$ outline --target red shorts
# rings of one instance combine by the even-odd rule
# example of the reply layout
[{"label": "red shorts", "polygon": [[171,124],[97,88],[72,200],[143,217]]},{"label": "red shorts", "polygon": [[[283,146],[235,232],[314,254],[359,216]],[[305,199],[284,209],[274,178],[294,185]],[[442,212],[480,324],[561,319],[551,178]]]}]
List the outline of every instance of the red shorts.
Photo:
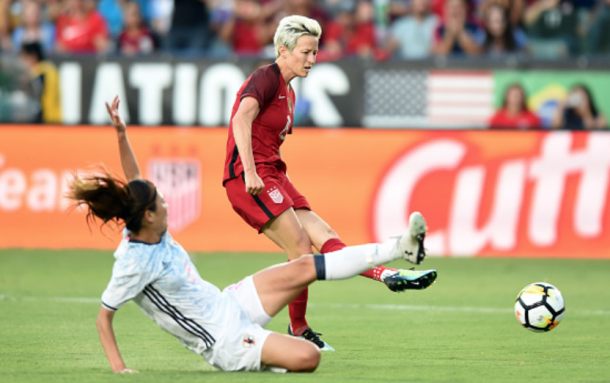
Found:
[{"label": "red shorts", "polygon": [[271,220],[290,208],[299,209],[311,209],[305,197],[298,192],[284,172],[277,170],[274,166],[261,165],[257,165],[257,171],[258,175],[263,181],[265,186],[262,192],[255,196],[245,192],[244,174],[242,173],[238,176],[225,182],[224,186],[226,190],[228,198],[233,208],[242,218],[246,223],[255,229],[260,233],[264,225]]}]

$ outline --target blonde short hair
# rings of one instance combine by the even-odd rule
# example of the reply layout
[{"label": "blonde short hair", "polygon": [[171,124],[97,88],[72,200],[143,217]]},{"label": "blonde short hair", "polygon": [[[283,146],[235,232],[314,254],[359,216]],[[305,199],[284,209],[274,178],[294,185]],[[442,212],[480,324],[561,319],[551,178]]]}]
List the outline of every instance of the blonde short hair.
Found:
[{"label": "blonde short hair", "polygon": [[286,16],[281,20],[274,36],[274,42],[276,55],[276,59],[280,57],[279,47],[283,45],[288,49],[288,51],[292,52],[297,43],[298,38],[304,35],[307,35],[315,37],[319,39],[321,37],[322,31],[320,24],[316,20],[303,16],[294,15],[290,16]]}]

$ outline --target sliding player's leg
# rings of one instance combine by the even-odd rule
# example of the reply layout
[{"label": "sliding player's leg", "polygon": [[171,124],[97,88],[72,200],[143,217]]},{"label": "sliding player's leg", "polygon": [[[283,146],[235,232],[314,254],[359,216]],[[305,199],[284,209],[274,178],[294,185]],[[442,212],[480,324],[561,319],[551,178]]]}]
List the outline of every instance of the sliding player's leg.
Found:
[{"label": "sliding player's leg", "polygon": [[[337,233],[323,220],[318,215],[311,211],[306,209],[297,209],[296,214],[303,227],[307,233],[313,246],[322,253],[326,253],[339,250],[347,246],[339,238]],[[384,283],[391,291],[400,292],[407,290],[409,271],[390,268],[381,265],[365,271],[359,275]],[[425,234],[425,222],[419,213],[414,213],[411,219],[419,222],[421,229],[422,241]],[[415,222],[409,226],[419,223]]]},{"label": "sliding player's leg", "polygon": [[273,333],[268,336],[263,346],[261,354],[261,363],[267,366],[271,366],[283,368],[291,372],[313,372],[319,364],[321,355],[320,350],[315,344],[303,339],[283,334]]}]

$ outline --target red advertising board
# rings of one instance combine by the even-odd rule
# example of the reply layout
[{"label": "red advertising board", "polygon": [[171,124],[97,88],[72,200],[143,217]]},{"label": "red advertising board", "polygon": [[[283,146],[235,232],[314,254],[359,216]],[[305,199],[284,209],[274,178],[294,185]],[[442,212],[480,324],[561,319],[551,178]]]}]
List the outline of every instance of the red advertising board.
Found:
[{"label": "red advertising board", "polygon": [[[297,187],[308,199],[314,210],[335,229],[347,244],[357,244],[384,240],[403,231],[410,211],[421,210],[428,222],[427,246],[432,254],[459,256],[485,256],[610,258],[610,134],[599,132],[450,131],[370,130],[348,129],[334,130],[296,129],[283,146],[282,154],[288,165],[288,174]],[[51,127],[6,125],[0,128],[0,247],[59,248],[115,248],[120,234],[107,227],[101,234],[96,226],[87,227],[84,211],[71,209],[63,197],[67,180],[75,173],[91,172],[96,164],[103,163],[119,175],[121,171],[114,131],[107,127]],[[130,128],[129,135],[144,175],[163,191],[170,206],[170,231],[186,249],[196,251],[279,251],[273,243],[247,226],[231,209],[221,182],[227,129],[161,128]]]}]

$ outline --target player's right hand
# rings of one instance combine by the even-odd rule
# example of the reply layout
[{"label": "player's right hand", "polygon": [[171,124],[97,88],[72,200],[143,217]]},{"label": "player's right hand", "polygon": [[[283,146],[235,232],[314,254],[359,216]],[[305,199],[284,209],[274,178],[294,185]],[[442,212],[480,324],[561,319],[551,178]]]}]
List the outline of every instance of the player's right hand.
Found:
[{"label": "player's right hand", "polygon": [[249,174],[247,172],[245,175],[245,180],[246,192],[252,195],[258,195],[263,191],[264,187],[264,183],[255,171],[254,172]]}]

